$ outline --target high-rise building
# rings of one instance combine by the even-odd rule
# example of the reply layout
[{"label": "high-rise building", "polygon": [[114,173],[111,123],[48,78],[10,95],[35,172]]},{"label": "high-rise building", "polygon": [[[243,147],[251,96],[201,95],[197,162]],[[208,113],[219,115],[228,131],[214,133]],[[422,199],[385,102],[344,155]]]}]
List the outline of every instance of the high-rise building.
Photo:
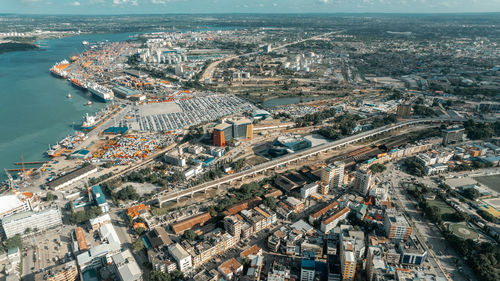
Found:
[{"label": "high-rise building", "polygon": [[225,146],[227,142],[233,139],[253,139],[253,125],[251,120],[247,118],[238,118],[240,119],[228,120],[214,127],[213,136],[213,142],[215,146]]},{"label": "high-rise building", "polygon": [[59,208],[49,208],[42,211],[38,212],[29,211],[8,216],[3,218],[1,222],[3,234],[4,234],[6,238],[10,238],[18,234],[24,234],[27,229],[31,229],[33,231],[40,231],[52,228],[58,226],[62,225],[62,221],[61,214]]},{"label": "high-rise building", "polygon": [[369,246],[366,261],[366,269],[367,279],[368,281],[372,281],[375,274],[377,270],[383,271],[387,269],[387,265],[383,257],[384,252],[381,246]]},{"label": "high-rise building", "polygon": [[312,260],[303,259],[301,265],[301,275],[300,280],[303,281],[313,281],[315,276],[315,262],[316,261]]},{"label": "high-rise building", "polygon": [[412,227],[408,223],[406,219],[402,215],[392,214],[386,214],[384,224],[385,231],[388,239],[406,240],[411,234],[412,232]]},{"label": "high-rise building", "polygon": [[396,112],[397,117],[405,118],[409,116],[410,116],[411,112],[411,105],[409,104],[399,104],[397,107],[397,114]]},{"label": "high-rise building", "polygon": [[341,268],[342,278],[343,281],[350,281],[354,280],[355,273],[356,269],[356,264],[357,264],[354,253],[354,244],[350,241],[343,241],[340,247]]},{"label": "high-rise building", "polygon": [[240,219],[233,215],[229,216],[224,217],[224,227],[226,231],[234,237],[236,237],[239,241],[239,239],[241,235],[241,228],[243,224],[243,223]]},{"label": "high-rise building", "polygon": [[345,163],[337,161],[330,165],[324,168],[321,173],[321,180],[324,184],[328,185],[329,189],[337,188],[343,185],[343,180]]},{"label": "high-rise building", "polygon": [[452,127],[454,128],[450,128],[442,130],[443,140],[443,144],[446,145],[451,143],[460,142],[463,140],[463,137],[465,130],[464,128],[456,127]]},{"label": "high-rise building", "polygon": [[365,195],[368,193],[371,186],[371,177],[372,175],[370,170],[368,170],[360,169],[356,171],[354,182],[354,188],[358,190],[360,192]]}]

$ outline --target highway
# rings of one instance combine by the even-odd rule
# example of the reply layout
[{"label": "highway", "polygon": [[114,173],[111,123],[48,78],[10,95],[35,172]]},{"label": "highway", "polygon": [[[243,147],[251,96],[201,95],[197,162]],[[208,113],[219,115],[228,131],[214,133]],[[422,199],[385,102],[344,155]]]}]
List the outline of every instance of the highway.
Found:
[{"label": "highway", "polygon": [[251,168],[234,174],[183,190],[174,192],[162,193],[157,194],[153,198],[161,203],[165,202],[175,200],[185,196],[190,196],[196,192],[204,191],[209,188],[217,187],[223,184],[228,183],[272,169],[289,163],[295,161],[319,154],[320,153],[339,148],[349,144],[375,136],[407,126],[415,125],[425,123],[438,123],[455,120],[433,118],[426,119],[419,119],[406,121],[381,127],[355,135],[321,145],[295,153],[286,155],[277,159],[254,166]]}]

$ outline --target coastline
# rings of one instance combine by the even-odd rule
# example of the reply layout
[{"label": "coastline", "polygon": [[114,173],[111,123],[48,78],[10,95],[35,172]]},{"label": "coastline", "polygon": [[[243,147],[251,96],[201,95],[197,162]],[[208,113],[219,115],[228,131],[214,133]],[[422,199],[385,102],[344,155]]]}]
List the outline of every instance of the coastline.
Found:
[{"label": "coastline", "polygon": [[39,50],[40,48],[39,46],[33,43],[15,42],[9,41],[11,42],[6,42],[0,43],[0,54],[2,54],[10,52],[22,51]]}]

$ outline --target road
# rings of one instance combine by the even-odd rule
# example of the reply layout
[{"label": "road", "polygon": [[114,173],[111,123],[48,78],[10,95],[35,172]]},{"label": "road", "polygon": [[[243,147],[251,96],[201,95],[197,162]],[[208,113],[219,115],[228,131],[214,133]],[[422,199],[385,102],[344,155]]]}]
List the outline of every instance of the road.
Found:
[{"label": "road", "polygon": [[[450,281],[462,281],[475,280],[472,272],[468,266],[466,266],[463,260],[456,258],[460,255],[455,252],[453,248],[446,243],[445,239],[436,225],[432,224],[418,208],[416,202],[408,198],[409,195],[400,187],[401,181],[412,177],[403,172],[393,169],[390,164],[387,169],[383,174],[391,183],[392,196],[396,197],[398,203],[405,211],[410,223],[414,229],[414,232],[423,243],[429,254],[428,260],[438,275],[445,278]],[[458,264],[465,270],[462,273],[458,268]],[[459,261],[457,266],[456,260]],[[432,246],[429,249],[428,245]]]},{"label": "road", "polygon": [[[256,55],[260,53],[260,50],[255,52],[245,53],[245,54],[229,56],[211,63],[205,70],[202,74],[198,82],[203,82],[207,80],[212,78],[216,68],[220,63],[229,61],[238,58],[246,56]],[[273,50],[283,49],[283,48],[311,40],[315,40],[319,38],[333,34],[344,32],[346,30],[341,30],[339,31],[329,32],[314,36],[309,38],[296,41],[284,44],[273,48]]]},{"label": "road", "polygon": [[345,146],[352,143],[389,132],[403,127],[425,123],[440,123],[448,120],[444,120],[436,118],[431,118],[427,119],[423,119],[411,120],[385,126],[370,130],[335,141],[327,143],[295,153],[286,155],[277,159],[260,164],[238,173],[221,178],[196,186],[184,190],[172,192],[167,192],[167,191],[156,194],[152,199],[158,200],[161,203],[177,199],[181,197],[188,196],[201,191],[218,186],[225,183],[230,183],[236,180],[244,179],[244,177],[252,176],[283,165],[325,152]]}]

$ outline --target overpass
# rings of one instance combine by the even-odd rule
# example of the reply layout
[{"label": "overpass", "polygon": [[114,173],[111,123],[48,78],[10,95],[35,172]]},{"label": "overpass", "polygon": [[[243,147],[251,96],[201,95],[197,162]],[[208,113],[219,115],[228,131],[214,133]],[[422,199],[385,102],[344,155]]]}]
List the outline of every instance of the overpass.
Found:
[{"label": "overpass", "polygon": [[323,144],[309,149],[286,155],[282,157],[254,166],[249,169],[221,178],[192,187],[180,191],[156,194],[152,199],[161,205],[166,202],[176,200],[177,202],[180,198],[188,196],[192,197],[197,192],[205,192],[211,188],[219,188],[222,184],[231,183],[238,180],[242,180],[246,177],[252,177],[270,170],[285,166],[290,163],[295,163],[300,160],[315,156],[319,154],[342,148],[350,144],[374,137],[408,126],[424,124],[436,124],[446,122],[463,122],[463,119],[437,118],[420,119],[410,120],[377,128],[367,131],[335,141]]}]

